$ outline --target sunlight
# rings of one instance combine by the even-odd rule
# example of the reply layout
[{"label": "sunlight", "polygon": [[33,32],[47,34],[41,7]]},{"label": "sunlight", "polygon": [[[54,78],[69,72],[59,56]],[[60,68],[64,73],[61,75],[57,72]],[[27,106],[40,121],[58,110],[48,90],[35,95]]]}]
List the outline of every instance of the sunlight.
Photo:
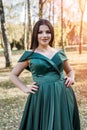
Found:
[{"label": "sunlight", "polygon": [[69,6],[73,4],[73,1],[71,0],[67,0],[65,1],[64,2],[64,6]]}]

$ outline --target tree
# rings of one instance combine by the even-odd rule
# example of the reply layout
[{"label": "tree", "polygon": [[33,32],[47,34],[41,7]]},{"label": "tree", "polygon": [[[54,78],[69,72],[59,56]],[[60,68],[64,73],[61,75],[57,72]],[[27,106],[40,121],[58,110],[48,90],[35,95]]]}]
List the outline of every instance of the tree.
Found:
[{"label": "tree", "polygon": [[54,9],[54,0],[53,1],[53,12],[52,10],[53,16],[53,27],[54,25],[54,14],[55,16]]},{"label": "tree", "polygon": [[80,9],[81,11],[81,17],[80,30],[80,36],[79,49],[79,54],[82,54],[82,36],[83,24],[83,19],[85,8],[86,2],[87,0],[78,0]]},{"label": "tree", "polygon": [[27,34],[26,21],[26,11],[27,9],[26,4],[26,0],[25,1],[25,7],[24,11],[25,9],[24,20],[24,49],[27,50]]},{"label": "tree", "polygon": [[31,18],[30,5],[30,0],[27,0],[27,4],[28,8],[27,6],[28,12],[28,21],[27,34],[27,49],[29,49],[29,45],[31,44],[29,44],[31,41],[31,35],[32,31]]},{"label": "tree", "polygon": [[49,16],[48,17],[50,22],[51,18],[51,9],[52,7],[51,0],[49,0]]},{"label": "tree", "polygon": [[3,6],[2,0],[0,2],[0,18],[1,26],[2,34],[4,45],[4,52],[6,63],[6,67],[10,67],[11,65],[11,51],[10,44],[8,42],[7,36],[6,35],[5,22],[4,7]]},{"label": "tree", "polygon": [[39,19],[42,18],[43,14],[43,7],[45,3],[47,0],[42,1],[44,0],[39,0]]},{"label": "tree", "polygon": [[64,47],[63,36],[63,0],[61,0],[61,40],[62,48],[64,51]]},{"label": "tree", "polygon": [[28,43],[31,43],[31,35],[32,31],[31,18],[30,5],[30,0],[25,0],[25,10],[24,23],[24,46],[25,50],[29,49],[30,44]]}]

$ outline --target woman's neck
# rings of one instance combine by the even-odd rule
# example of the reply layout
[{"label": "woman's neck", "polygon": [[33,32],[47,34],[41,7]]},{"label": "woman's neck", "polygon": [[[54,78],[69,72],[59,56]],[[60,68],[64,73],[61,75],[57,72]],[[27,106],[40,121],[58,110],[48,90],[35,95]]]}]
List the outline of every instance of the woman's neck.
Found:
[{"label": "woman's neck", "polygon": [[45,51],[50,49],[51,48],[48,44],[48,46],[39,46],[35,49],[38,51]]}]

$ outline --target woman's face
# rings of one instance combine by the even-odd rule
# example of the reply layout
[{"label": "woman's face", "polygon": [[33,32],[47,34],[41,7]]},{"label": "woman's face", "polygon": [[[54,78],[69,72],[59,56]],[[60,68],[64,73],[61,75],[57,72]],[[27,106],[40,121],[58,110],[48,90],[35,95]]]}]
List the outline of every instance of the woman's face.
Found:
[{"label": "woman's face", "polygon": [[38,44],[41,45],[45,45],[43,46],[48,45],[49,45],[49,44],[51,40],[51,33],[49,27],[46,25],[40,25],[38,33]]}]

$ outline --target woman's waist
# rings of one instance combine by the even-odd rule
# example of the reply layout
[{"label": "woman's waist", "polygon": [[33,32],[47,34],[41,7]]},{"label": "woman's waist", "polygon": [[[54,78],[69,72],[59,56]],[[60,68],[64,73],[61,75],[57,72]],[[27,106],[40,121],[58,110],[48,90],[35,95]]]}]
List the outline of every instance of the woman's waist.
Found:
[{"label": "woman's waist", "polygon": [[43,83],[48,82],[54,82],[60,80],[64,80],[64,78],[60,75],[48,75],[40,76],[41,75],[33,77],[34,82],[40,83],[45,82]]}]

